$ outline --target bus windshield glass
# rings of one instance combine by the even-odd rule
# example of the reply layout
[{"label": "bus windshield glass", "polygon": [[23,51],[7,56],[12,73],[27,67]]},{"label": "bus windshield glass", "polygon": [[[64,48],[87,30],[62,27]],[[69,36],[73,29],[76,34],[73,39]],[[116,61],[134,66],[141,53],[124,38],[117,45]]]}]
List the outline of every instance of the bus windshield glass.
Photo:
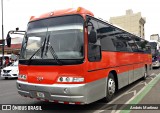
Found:
[{"label": "bus windshield glass", "polygon": [[29,23],[26,36],[24,37],[23,44],[21,51],[20,59],[28,60],[30,59],[34,60],[35,59],[63,59],[61,60],[70,59],[83,59],[84,57],[84,53],[83,48],[84,44],[84,40],[83,25],[84,21],[82,17],[78,15],[73,15],[71,16],[65,16],[49,18],[35,21]]}]

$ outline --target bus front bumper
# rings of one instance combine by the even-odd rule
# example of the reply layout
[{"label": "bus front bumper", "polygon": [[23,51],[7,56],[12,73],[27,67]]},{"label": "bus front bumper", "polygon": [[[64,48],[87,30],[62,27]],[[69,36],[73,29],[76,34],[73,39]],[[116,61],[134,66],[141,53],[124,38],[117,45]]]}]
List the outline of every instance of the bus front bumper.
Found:
[{"label": "bus front bumper", "polygon": [[46,100],[56,102],[58,101],[59,103],[64,102],[76,103],[87,104],[87,96],[86,91],[85,84],[55,84],[51,85],[37,84],[30,83],[17,80],[17,83],[18,93],[23,96],[32,98],[36,98],[42,100]]}]

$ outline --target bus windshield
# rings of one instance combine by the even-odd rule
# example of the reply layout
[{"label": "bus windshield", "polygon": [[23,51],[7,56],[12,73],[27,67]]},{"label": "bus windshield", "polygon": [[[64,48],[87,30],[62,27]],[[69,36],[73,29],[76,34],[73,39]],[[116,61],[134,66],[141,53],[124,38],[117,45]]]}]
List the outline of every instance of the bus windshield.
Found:
[{"label": "bus windshield", "polygon": [[[21,51],[20,59],[22,60],[26,60],[33,59],[31,60],[38,59],[46,59],[44,60],[51,59],[60,59],[65,60],[70,59],[74,60],[75,59],[83,59],[84,57],[84,53],[83,48],[84,44],[83,21],[84,21],[82,17],[78,15],[74,15],[70,16],[65,16],[49,18],[35,21],[29,23],[28,26],[27,32],[25,38],[24,36],[23,45]],[[57,55],[56,56],[56,57],[53,56]]]}]

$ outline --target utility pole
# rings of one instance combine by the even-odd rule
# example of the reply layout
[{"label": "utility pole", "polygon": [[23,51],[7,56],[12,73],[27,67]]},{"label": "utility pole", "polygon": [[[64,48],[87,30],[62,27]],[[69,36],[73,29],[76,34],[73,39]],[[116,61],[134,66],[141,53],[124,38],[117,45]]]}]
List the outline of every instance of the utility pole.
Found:
[{"label": "utility pole", "polygon": [[4,63],[3,65],[4,61],[3,63],[4,59],[4,48],[5,44],[4,37],[4,32],[3,19],[3,0],[1,0],[1,6],[2,18],[2,67],[4,67]]}]

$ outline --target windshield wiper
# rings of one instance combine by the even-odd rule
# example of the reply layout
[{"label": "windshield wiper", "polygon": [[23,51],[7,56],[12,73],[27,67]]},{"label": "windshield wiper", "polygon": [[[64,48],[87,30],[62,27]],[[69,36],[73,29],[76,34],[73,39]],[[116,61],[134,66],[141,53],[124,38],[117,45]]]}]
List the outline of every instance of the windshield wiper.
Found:
[{"label": "windshield wiper", "polygon": [[30,64],[30,62],[34,55],[38,53],[41,49],[43,47],[40,47],[28,60],[28,64]]},{"label": "windshield wiper", "polygon": [[49,48],[52,55],[54,59],[57,63],[57,64],[61,65],[61,64],[60,60],[59,60],[57,55],[52,46],[50,45],[49,44],[50,36],[49,34],[47,41],[46,49],[45,54],[47,57],[48,48]]},{"label": "windshield wiper", "polygon": [[42,50],[41,57],[42,58],[45,45],[46,41],[46,37],[45,36],[45,40],[42,46],[38,49],[37,50],[28,60],[28,64],[30,64],[31,60],[35,55],[36,54],[41,50]]},{"label": "windshield wiper", "polygon": [[47,41],[46,45],[47,43],[46,47],[45,56],[47,56],[47,55],[49,44],[50,35],[49,34]]},{"label": "windshield wiper", "polygon": [[61,65],[62,64],[60,60],[59,60],[57,55],[52,46],[50,46],[51,53],[57,63],[57,64]]},{"label": "windshield wiper", "polygon": [[46,36],[43,44],[42,47],[41,51],[42,49],[41,54],[41,58],[43,58],[43,53],[45,48],[46,40]]}]

